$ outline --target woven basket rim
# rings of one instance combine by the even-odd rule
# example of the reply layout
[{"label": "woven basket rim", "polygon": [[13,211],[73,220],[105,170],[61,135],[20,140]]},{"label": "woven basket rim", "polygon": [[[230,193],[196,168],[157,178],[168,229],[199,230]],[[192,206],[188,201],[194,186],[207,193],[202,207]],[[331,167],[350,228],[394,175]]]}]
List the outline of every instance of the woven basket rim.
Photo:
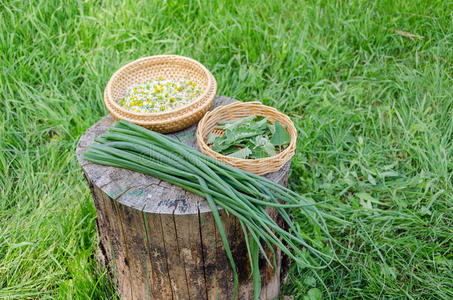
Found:
[{"label": "woven basket rim", "polygon": [[[171,54],[164,54],[160,55],[156,55],[144,57],[138,59],[130,62],[123,66],[114,73],[109,80],[104,91],[104,102],[108,105],[112,106],[116,109],[126,114],[129,114],[136,117],[169,116],[169,117],[194,105],[208,95],[212,87],[216,88],[217,84],[215,79],[211,72],[201,63],[189,57]],[[113,96],[111,95],[112,89],[112,84],[115,79],[122,74],[124,70],[139,63],[143,61],[152,60],[159,60],[168,59],[170,58],[175,58],[192,62],[196,64],[203,72],[206,76],[208,81],[206,87],[201,95],[197,97],[192,101],[175,109],[167,111],[162,112],[144,113],[135,112],[127,110],[123,108],[117,103],[113,100]]]},{"label": "woven basket rim", "polygon": [[[231,162],[239,165],[243,163],[246,171],[247,165],[260,164],[264,162],[275,161],[283,161],[282,166],[294,155],[297,139],[297,131],[291,119],[286,115],[280,112],[276,109],[272,107],[264,105],[260,102],[256,101],[252,102],[239,102],[239,101],[224,106],[220,106],[209,112],[200,120],[196,133],[197,137],[197,142],[201,151],[218,160],[225,162]],[[212,117],[222,111],[234,109],[235,110],[239,109],[242,107],[254,107],[258,109],[263,109],[274,113],[278,117],[274,117],[274,119],[281,120],[285,120],[289,127],[291,127],[292,135],[290,133],[291,139],[289,145],[282,151],[273,156],[264,158],[254,159],[243,159],[226,156],[214,151],[206,144],[204,135],[208,134],[205,130],[206,125],[205,123]],[[265,174],[265,171],[260,171],[259,174]]]}]

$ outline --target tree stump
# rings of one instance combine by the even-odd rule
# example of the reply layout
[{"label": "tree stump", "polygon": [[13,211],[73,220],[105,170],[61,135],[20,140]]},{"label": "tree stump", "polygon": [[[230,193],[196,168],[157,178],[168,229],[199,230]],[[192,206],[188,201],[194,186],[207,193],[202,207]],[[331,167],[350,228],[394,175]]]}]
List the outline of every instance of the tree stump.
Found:
[{"label": "tree stump", "polygon": [[[110,114],[87,130],[77,145],[77,157],[92,194],[97,214],[96,222],[99,242],[98,259],[109,268],[120,296],[124,299],[232,299],[234,289],[233,272],[226,256],[222,242],[210,209],[205,199],[184,190],[178,187],[150,176],[128,170],[99,165],[83,160],[82,155],[95,138],[109,129],[115,122]],[[239,299],[253,299],[253,287],[245,242],[241,227],[236,217],[227,215],[224,211],[219,210],[238,270],[239,278]],[[277,272],[263,260],[260,262],[262,286],[261,299],[273,299],[280,295],[281,252],[276,250]],[[195,134],[196,124],[188,129],[169,135],[197,149]],[[265,175],[269,179],[286,186],[289,168],[289,161],[280,171]],[[213,107],[230,103],[235,100],[224,97],[217,97]],[[275,218],[275,211],[269,209],[270,214]]]}]

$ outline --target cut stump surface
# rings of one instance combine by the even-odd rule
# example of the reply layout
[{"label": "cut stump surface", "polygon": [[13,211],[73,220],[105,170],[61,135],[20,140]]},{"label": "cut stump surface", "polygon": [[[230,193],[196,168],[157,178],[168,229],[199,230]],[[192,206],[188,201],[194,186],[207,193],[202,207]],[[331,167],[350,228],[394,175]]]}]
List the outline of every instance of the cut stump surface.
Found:
[{"label": "cut stump surface", "polygon": [[[97,213],[97,226],[99,241],[98,257],[110,270],[117,286],[119,295],[124,299],[218,299],[232,299],[234,289],[233,273],[225,253],[223,245],[209,206],[205,199],[166,182],[147,175],[123,169],[99,165],[84,160],[82,155],[98,136],[107,131],[115,122],[110,114],[87,130],[78,142],[76,154],[92,194]],[[235,217],[226,215],[225,211],[219,210],[222,220],[239,273],[239,299],[253,299],[253,284],[249,277],[250,270],[245,242],[240,224]],[[277,251],[277,272],[263,261],[261,262],[262,286],[261,299],[273,299],[280,294],[281,253]],[[196,148],[196,124],[186,129],[169,135],[190,146]],[[280,171],[264,175],[268,179],[286,186],[290,163],[288,162]],[[231,103],[236,100],[224,97],[217,97],[212,109],[217,106]]]}]

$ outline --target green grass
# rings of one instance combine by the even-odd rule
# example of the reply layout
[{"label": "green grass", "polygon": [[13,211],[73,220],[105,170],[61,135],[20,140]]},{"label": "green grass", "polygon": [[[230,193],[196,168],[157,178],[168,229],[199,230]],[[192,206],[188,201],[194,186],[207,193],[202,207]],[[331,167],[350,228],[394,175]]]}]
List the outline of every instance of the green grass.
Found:
[{"label": "green grass", "polygon": [[[85,299],[114,297],[114,287],[105,272],[94,263],[93,257],[96,245],[95,210],[74,153],[77,140],[86,129],[107,113],[102,101],[102,91],[111,74],[120,66],[142,56],[169,53],[191,56],[206,65],[213,73],[219,84],[218,94],[246,101],[259,100],[288,114],[295,122],[300,134],[289,183],[293,189],[324,203],[324,208],[350,222],[346,225],[330,222],[330,230],[340,243],[335,250],[343,262],[317,273],[293,266],[284,292],[299,299],[318,288],[325,298],[370,298],[451,299],[453,295],[453,131],[453,4],[449,1],[290,1],[194,2],[157,1],[153,4],[143,1],[10,1],[0,1],[0,299],[39,298]],[[312,227],[294,211],[294,219],[302,226]],[[400,35],[397,29],[424,37],[411,38]]]}]

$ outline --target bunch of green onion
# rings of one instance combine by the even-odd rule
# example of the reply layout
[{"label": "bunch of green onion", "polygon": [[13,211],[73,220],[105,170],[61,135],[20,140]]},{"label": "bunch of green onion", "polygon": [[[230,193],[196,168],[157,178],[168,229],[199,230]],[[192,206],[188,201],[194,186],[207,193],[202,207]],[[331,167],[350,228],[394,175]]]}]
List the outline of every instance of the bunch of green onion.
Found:
[{"label": "bunch of green onion", "polygon": [[[328,235],[323,213],[319,212],[314,202],[278,184],[259,176],[226,165],[212,158],[206,156],[192,148],[169,137],[146,129],[126,121],[119,121],[106,133],[95,140],[99,143],[92,144],[84,156],[86,160],[104,165],[124,168],[150,175],[181,187],[206,199],[211,209],[225,248],[226,253],[234,273],[235,290],[233,300],[237,297],[238,278],[237,271],[223,226],[218,211],[218,207],[237,217],[243,230],[253,277],[255,300],[259,297],[261,286],[258,259],[260,254],[277,270],[273,245],[278,248],[300,265],[320,269],[319,260],[327,264],[333,257],[313,245],[317,243],[292,223],[286,208],[300,208],[302,214],[316,224]],[[266,207],[274,207],[287,225],[287,230],[279,227],[266,211]],[[302,248],[307,249],[319,259],[315,260],[303,252]],[[264,253],[264,243],[270,250],[272,255],[271,259]]]}]

